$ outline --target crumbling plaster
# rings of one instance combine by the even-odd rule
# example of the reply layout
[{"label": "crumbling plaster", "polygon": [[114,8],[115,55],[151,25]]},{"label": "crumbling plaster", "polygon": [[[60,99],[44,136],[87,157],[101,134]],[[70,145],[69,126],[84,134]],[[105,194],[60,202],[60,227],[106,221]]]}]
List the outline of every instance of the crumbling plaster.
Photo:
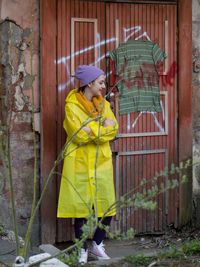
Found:
[{"label": "crumbling plaster", "polygon": [[[198,162],[199,161],[200,151],[200,99],[200,69],[195,70],[195,64],[197,64],[200,60],[200,1],[198,0],[193,0],[193,10],[192,8],[193,14],[193,47],[193,106],[193,157],[194,163]],[[193,171],[193,190],[195,194],[199,195],[200,193],[200,170],[194,166]]]},{"label": "crumbling plaster", "polygon": [[[4,107],[10,107],[11,120],[9,121],[13,179],[16,202],[17,221],[19,228],[19,234],[24,236],[27,229],[27,224],[30,217],[31,206],[33,194],[33,179],[34,157],[33,148],[34,150],[34,140],[32,114],[32,106],[34,113],[34,118],[38,118],[35,122],[39,131],[40,108],[39,91],[39,0],[32,0],[28,1],[18,0],[0,0],[0,52],[1,69],[1,95],[3,92],[5,98]],[[6,172],[4,172],[5,176],[0,177],[0,222],[8,227],[12,228],[9,186]],[[39,242],[39,217],[37,217],[34,225],[32,243],[35,244]],[[39,163],[39,134],[35,134],[38,161]],[[32,101],[32,86],[34,93],[34,104]],[[5,119],[4,122],[8,121],[8,114],[4,114]],[[2,171],[2,165],[0,159],[0,171]],[[39,165],[37,171],[39,172]]]},{"label": "crumbling plaster", "polygon": [[[39,95],[39,71],[38,73],[39,65],[39,0],[32,0],[28,1],[18,0],[1,0],[0,17],[1,20],[9,19],[18,25],[24,30],[23,43],[20,44],[20,48],[23,52],[24,59],[25,63],[26,72],[30,74],[31,72],[31,63],[32,65],[32,70],[34,77],[34,81],[33,85],[34,89],[34,98],[35,102],[34,105],[36,111],[39,111],[39,102],[40,104]],[[29,97],[30,101],[32,97],[30,87],[26,87],[24,91],[24,95]],[[32,53],[32,60],[31,57],[30,49],[25,49],[32,44],[29,43],[33,40]]]},{"label": "crumbling plaster", "polygon": [[193,96],[192,101],[193,101],[192,105],[193,109],[192,111],[193,117],[193,195],[194,211],[193,215],[196,220],[196,226],[200,226],[200,167],[198,166],[200,162],[200,0],[192,0],[192,32],[193,54],[192,56],[193,60],[193,73],[192,80]]}]

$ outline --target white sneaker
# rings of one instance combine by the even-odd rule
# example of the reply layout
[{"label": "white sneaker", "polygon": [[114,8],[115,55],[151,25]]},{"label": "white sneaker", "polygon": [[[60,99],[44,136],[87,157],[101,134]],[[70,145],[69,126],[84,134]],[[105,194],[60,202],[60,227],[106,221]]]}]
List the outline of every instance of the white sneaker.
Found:
[{"label": "white sneaker", "polygon": [[92,246],[90,250],[90,253],[94,256],[98,258],[98,260],[103,260],[110,259],[110,258],[105,252],[105,250],[103,242],[101,242],[98,246],[94,240],[92,243]]},{"label": "white sneaker", "polygon": [[86,263],[87,263],[88,257],[88,249],[86,250],[82,248],[81,249],[79,253],[79,257],[78,262],[82,265]]}]

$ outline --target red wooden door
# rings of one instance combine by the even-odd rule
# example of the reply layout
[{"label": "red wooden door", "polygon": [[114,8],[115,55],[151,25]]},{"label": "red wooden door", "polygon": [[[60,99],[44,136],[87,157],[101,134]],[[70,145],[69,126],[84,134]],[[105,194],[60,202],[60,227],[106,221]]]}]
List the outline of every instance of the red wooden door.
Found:
[{"label": "red wooden door", "polygon": [[[114,157],[115,175],[116,194],[118,198],[132,188],[137,188],[142,178],[149,179],[166,166],[177,160],[177,131],[176,122],[177,118],[176,79],[176,4],[146,4],[97,2],[91,1],[72,1],[58,0],[57,5],[58,24],[57,29],[57,97],[58,104],[57,123],[57,150],[59,151],[64,143],[66,137],[62,127],[64,116],[64,100],[70,89],[77,86],[73,76],[75,67],[80,64],[94,64],[105,70],[110,76],[110,69],[106,63],[107,53],[117,47],[120,43],[132,39],[144,39],[148,38],[159,45],[167,54],[164,69],[160,76],[161,100],[162,112],[158,113],[142,112],[136,112],[126,115],[118,115],[118,99],[116,94],[113,100],[120,127],[118,138],[113,144],[113,149],[116,153]],[[131,227],[135,228],[138,233],[155,232],[162,232],[168,223],[178,224],[178,208],[179,202],[177,190],[173,190],[157,197],[158,206],[156,210],[152,212],[141,210],[135,211],[131,208],[120,210],[113,222],[113,229],[120,229],[124,231]],[[73,220],[59,220],[57,224],[57,240],[62,241],[72,239]],[[167,177],[163,177],[159,182],[166,181]],[[59,193],[59,176],[57,186]]]}]

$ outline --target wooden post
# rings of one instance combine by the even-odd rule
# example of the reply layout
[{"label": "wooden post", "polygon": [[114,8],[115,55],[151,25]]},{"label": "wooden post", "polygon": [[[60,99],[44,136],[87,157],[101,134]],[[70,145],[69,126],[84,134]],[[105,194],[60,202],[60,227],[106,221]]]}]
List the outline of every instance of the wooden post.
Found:
[{"label": "wooden post", "polygon": [[[192,0],[179,0],[178,3],[178,51],[179,57],[178,61],[179,65],[178,76],[178,89],[179,123],[179,158],[179,162],[186,160],[192,157]],[[189,182],[180,186],[180,213],[179,220],[180,218],[179,226],[186,224],[191,218],[192,210],[192,170],[188,173],[189,175]]]},{"label": "wooden post", "polygon": [[[57,140],[56,133],[56,108],[57,104],[56,89],[56,27],[57,23],[56,10],[57,0],[40,0],[41,18],[41,87],[41,112],[42,116],[41,125],[42,132],[41,133],[41,188],[53,165],[56,158],[56,144]],[[52,179],[48,186],[48,190],[45,194],[41,207],[41,239],[42,243],[54,243],[56,235],[56,180]]]}]

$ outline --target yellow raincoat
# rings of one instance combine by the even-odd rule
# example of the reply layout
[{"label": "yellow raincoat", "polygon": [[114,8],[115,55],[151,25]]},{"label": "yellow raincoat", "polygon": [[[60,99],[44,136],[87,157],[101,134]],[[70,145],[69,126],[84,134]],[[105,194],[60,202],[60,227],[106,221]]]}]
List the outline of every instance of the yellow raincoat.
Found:
[{"label": "yellow raincoat", "polygon": [[[110,108],[110,104],[105,99],[104,109],[102,115],[103,118],[113,119],[116,123],[114,126],[107,126],[109,127],[99,126],[99,121],[91,121],[86,126],[91,128],[91,134],[87,134],[84,130],[80,130],[73,138],[73,140],[67,148],[65,152],[64,162],[59,196],[57,216],[61,218],[84,218],[88,216],[93,207],[94,207],[97,216],[101,218],[104,213],[115,201],[115,196],[113,178],[112,156],[109,141],[115,138],[118,129],[118,125],[114,115]],[[69,140],[73,135],[88,119],[91,120],[88,115],[84,107],[78,101],[75,94],[78,90],[74,88],[68,95],[66,99],[65,112],[65,119],[63,125],[67,134],[67,140]],[[115,215],[116,211],[114,209],[105,215],[110,216]],[[95,162],[96,164],[96,173],[95,170]],[[95,158],[98,153],[97,160]]]}]

